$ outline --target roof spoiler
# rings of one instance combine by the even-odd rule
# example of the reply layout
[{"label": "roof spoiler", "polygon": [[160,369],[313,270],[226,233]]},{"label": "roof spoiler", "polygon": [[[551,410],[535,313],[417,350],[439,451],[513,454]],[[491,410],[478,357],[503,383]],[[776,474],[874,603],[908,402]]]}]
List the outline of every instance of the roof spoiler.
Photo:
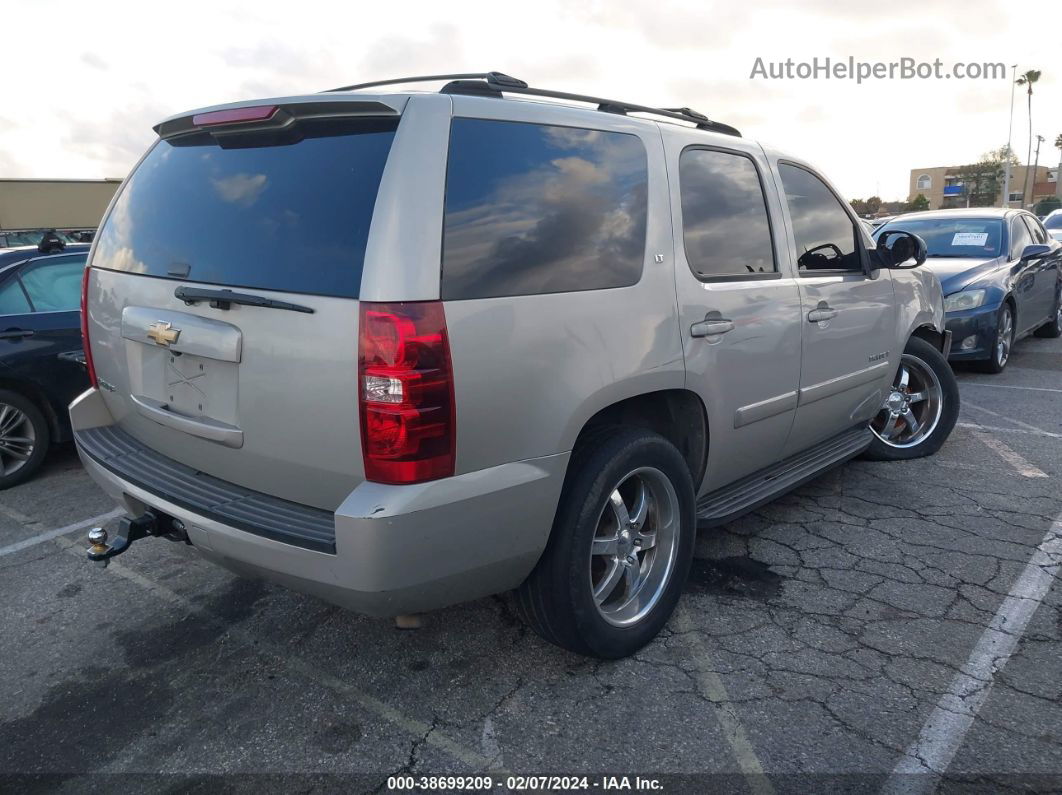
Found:
[{"label": "roof spoiler", "polygon": [[[166,139],[205,129],[217,134],[264,130],[280,131],[294,126],[300,119],[328,117],[395,117],[400,114],[396,109],[384,103],[373,101],[283,101],[266,100],[259,103],[247,103],[204,111],[195,111],[166,119],[152,128],[161,138]],[[247,112],[258,110],[264,111],[260,113]]]}]

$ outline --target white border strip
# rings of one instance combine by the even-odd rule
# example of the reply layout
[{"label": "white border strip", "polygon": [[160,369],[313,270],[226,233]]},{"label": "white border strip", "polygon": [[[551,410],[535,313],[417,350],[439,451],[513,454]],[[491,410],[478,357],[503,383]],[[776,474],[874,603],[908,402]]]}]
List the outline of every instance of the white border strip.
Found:
[{"label": "white border strip", "polygon": [[15,553],[36,545],[93,525],[100,524],[122,515],[125,512],[121,509],[115,509],[109,512],[63,527],[42,533],[0,548],[0,557]]},{"label": "white border strip", "polygon": [[1016,452],[1003,442],[987,433],[983,429],[971,428],[969,432],[994,451],[1018,473],[1023,477],[1032,478],[1048,478],[1047,474]]},{"label": "white border strip", "polygon": [[883,788],[886,793],[932,793],[961,746],[974,720],[990,694],[996,673],[1003,669],[1021,638],[1028,623],[1051,587],[1062,565],[1062,514],[1052,522],[1043,540],[1006,597],[965,663],[925,723],[917,740],[907,750]]}]

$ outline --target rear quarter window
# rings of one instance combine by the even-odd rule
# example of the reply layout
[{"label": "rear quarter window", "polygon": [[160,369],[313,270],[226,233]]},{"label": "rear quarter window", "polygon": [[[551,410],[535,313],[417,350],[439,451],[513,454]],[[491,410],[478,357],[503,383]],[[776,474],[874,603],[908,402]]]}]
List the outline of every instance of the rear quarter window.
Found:
[{"label": "rear quarter window", "polygon": [[338,119],[301,119],[296,133],[279,143],[273,138],[250,135],[222,140],[205,131],[157,142],[122,189],[99,234],[92,266],[184,281],[353,298],[358,296],[366,244],[378,189],[397,123],[389,120]]},{"label": "rear quarter window", "polygon": [[630,286],[640,280],[646,240],[648,168],[644,145],[636,135],[577,128],[504,121],[458,118],[452,122],[445,203],[441,295],[446,300],[564,292]]}]

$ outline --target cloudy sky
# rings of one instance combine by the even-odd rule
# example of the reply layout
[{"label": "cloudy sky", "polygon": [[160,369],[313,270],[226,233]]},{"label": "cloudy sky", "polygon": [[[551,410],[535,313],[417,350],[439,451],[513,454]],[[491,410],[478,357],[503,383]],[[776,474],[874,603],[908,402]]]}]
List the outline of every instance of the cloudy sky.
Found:
[{"label": "cloudy sky", "polygon": [[[124,3],[102,0],[91,7],[64,0],[6,0],[0,61],[0,177],[123,177],[152,139],[151,124],[172,113],[231,100],[309,92],[357,81],[423,73],[500,70],[539,86],[665,106],[686,105],[740,128],[745,135],[785,148],[818,164],[849,197],[905,198],[909,168],[969,162],[1006,142],[1011,80],[905,80],[749,79],[757,57],[767,62],[824,60],[893,61],[906,57],[921,61],[997,63],[1044,71],[1033,98],[1033,130],[1046,138],[1039,161],[1058,164],[1060,152],[1052,144],[1062,130],[1062,2],[1046,0],[1018,4],[981,0],[891,0],[883,3],[824,0],[536,0],[532,2],[330,2],[305,0],[295,3],[244,2]],[[1024,93],[1016,95],[1013,146],[1024,160],[1028,130]]]}]

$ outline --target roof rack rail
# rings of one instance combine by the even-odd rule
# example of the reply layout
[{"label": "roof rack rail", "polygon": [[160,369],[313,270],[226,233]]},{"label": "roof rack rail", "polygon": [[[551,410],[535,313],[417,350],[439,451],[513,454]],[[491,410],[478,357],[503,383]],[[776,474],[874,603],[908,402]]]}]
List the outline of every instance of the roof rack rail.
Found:
[{"label": "roof rack rail", "polygon": [[596,105],[599,111],[625,115],[632,113],[643,113],[691,123],[699,129],[740,137],[740,131],[730,125],[711,120],[705,115],[687,107],[675,108],[660,108],[590,96],[530,87],[526,82],[497,71],[492,72],[408,77],[345,86],[328,90],[328,92],[349,91],[367,88],[416,82],[447,81],[440,93],[497,97],[510,93],[588,103]]},{"label": "roof rack rail", "polygon": [[528,83],[499,72],[492,72],[418,76],[392,79],[345,86],[326,90],[325,93],[357,90],[367,88],[408,83],[423,82],[484,79],[488,84],[513,88],[527,88]]}]

